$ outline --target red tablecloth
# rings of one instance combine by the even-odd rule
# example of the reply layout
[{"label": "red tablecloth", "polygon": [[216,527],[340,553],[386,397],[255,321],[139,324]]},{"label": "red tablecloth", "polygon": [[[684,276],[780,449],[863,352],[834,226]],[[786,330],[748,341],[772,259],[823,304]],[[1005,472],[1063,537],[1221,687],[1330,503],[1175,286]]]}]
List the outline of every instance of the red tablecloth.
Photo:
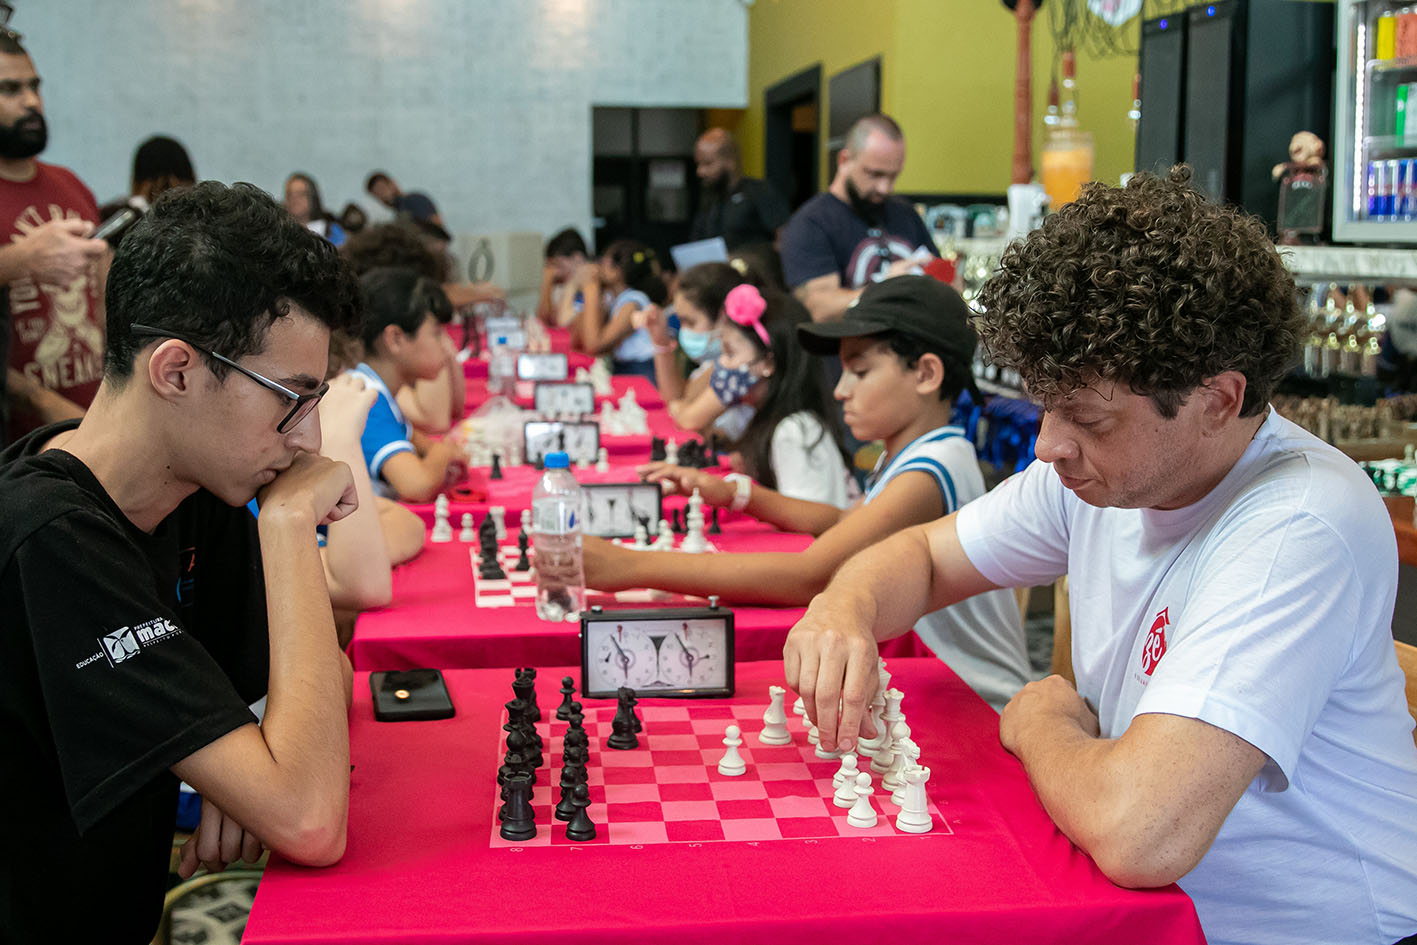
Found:
[{"label": "red tablecloth", "polygon": [[[243,935],[247,945],[338,943],[489,943],[607,945],[625,943],[819,945],[848,940],[995,945],[1000,942],[1198,945],[1204,941],[1192,904],[1177,887],[1137,892],[1115,887],[1054,827],[1034,797],[1020,764],[997,743],[997,716],[937,660],[893,660],[890,665],[924,763],[933,770],[927,792],[944,819],[932,833],[912,837],[883,831],[807,839],[616,843],[615,826],[624,815],[606,815],[596,755],[592,755],[592,811],[608,829],[596,842],[492,845],[503,702],[512,697],[508,670],[453,671],[446,674],[458,716],[438,722],[375,723],[365,673],[357,675],[350,730],[353,765],[347,853],[338,865],[324,869],[297,868],[272,856]],[[668,763],[697,776],[672,779],[657,756],[634,819],[704,817],[703,827],[745,823],[744,812],[769,807],[767,825],[797,808],[832,812],[813,780],[836,765],[825,761],[800,780],[773,780],[753,764],[754,738],[744,744],[750,773],[732,780],[709,768],[713,737],[698,737],[703,750]],[[738,665],[736,698],[687,704],[689,718],[726,718],[728,702],[753,704],[735,714],[752,718],[782,671],[775,663]],[[538,695],[544,713],[553,708],[561,669],[541,669]],[[761,801],[723,799],[768,787]],[[673,800],[702,788],[706,801]],[[672,703],[645,699],[640,711]]]},{"label": "red tablecloth", "polygon": [[[424,667],[471,668],[580,663],[579,625],[538,620],[532,602],[507,607],[479,608],[474,601],[470,545],[455,541],[447,544],[429,544],[418,558],[394,570],[392,606],[360,614],[348,652],[356,669],[371,670]],[[786,635],[805,610],[797,607],[734,606],[736,655],[741,660],[780,659]],[[810,543],[810,536],[776,531],[749,519],[741,518],[725,525],[725,534],[709,538],[722,551],[800,551]],[[592,594],[587,603],[609,609],[642,606],[691,606],[681,597],[657,601],[622,601],[609,594]],[[887,654],[916,656],[929,653],[912,633],[888,644]],[[509,531],[516,531],[509,514]]]},{"label": "red tablecloth", "polygon": [[[626,392],[633,388],[638,405],[650,411],[663,408],[665,403],[654,383],[644,377],[631,375],[612,375],[611,380],[611,395],[595,395],[595,407],[598,412],[604,402],[613,402],[617,405]],[[487,379],[485,373],[477,377],[469,377],[466,384],[466,405],[469,412],[481,405],[488,397]],[[520,382],[518,390],[511,400],[519,406],[530,411],[534,406],[534,382]],[[574,380],[575,366],[572,366],[570,380]]]},{"label": "red tablecloth", "polygon": [[[589,369],[595,359],[591,356],[580,352],[570,350],[570,338],[568,329],[549,326],[546,330],[551,343],[550,347],[553,352],[567,353],[569,369],[573,377],[575,371],[582,367]],[[470,357],[463,362],[464,373],[467,378],[480,378],[485,379],[488,375],[488,362],[480,356]],[[463,329],[459,326],[449,325],[447,331],[457,345],[461,345],[463,340]]]}]

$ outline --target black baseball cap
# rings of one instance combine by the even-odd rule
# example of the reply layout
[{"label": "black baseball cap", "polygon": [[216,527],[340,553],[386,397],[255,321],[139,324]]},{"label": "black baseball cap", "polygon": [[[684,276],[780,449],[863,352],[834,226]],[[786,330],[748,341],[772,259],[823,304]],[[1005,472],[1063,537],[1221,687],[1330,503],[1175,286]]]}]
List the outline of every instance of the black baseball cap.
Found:
[{"label": "black baseball cap", "polygon": [[836,355],[841,339],[893,332],[912,337],[969,369],[972,364],[978,337],[971,323],[974,314],[957,292],[946,284],[929,275],[901,275],[868,285],[839,320],[798,325],[798,340],[811,354]]}]

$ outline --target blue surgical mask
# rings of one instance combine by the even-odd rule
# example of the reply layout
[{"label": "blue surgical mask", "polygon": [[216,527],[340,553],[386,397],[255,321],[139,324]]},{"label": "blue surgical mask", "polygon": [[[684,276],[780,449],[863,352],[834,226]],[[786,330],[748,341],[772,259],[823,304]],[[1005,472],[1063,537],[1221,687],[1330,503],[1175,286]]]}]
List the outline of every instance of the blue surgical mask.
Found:
[{"label": "blue surgical mask", "polygon": [[717,398],[726,406],[736,405],[743,401],[752,388],[763,379],[752,374],[749,366],[727,368],[715,362],[710,379],[710,386]]},{"label": "blue surgical mask", "polygon": [[697,363],[716,359],[721,351],[721,346],[716,333],[695,331],[681,327],[678,337],[679,344],[686,356]]}]

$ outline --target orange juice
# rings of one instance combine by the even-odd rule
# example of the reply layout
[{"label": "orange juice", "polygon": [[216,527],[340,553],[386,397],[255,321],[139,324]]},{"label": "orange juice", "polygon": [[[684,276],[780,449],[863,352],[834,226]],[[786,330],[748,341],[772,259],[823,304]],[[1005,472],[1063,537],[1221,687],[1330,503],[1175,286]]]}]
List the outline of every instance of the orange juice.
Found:
[{"label": "orange juice", "polygon": [[1047,137],[1043,145],[1040,156],[1040,182],[1050,198],[1051,208],[1055,211],[1078,196],[1082,185],[1091,179],[1094,153],[1091,133],[1074,129],[1062,129]]}]

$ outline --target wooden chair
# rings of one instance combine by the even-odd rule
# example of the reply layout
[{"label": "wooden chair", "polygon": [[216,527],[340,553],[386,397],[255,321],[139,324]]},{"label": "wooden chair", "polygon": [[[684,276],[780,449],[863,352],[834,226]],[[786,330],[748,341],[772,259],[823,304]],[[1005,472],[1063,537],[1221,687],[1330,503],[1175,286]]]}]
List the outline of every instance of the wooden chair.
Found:
[{"label": "wooden chair", "polygon": [[[1417,647],[1401,642],[1395,642],[1398,661],[1404,673],[1406,680],[1406,694],[1409,711],[1417,722]],[[1414,741],[1417,742],[1417,730],[1414,730]]]}]

